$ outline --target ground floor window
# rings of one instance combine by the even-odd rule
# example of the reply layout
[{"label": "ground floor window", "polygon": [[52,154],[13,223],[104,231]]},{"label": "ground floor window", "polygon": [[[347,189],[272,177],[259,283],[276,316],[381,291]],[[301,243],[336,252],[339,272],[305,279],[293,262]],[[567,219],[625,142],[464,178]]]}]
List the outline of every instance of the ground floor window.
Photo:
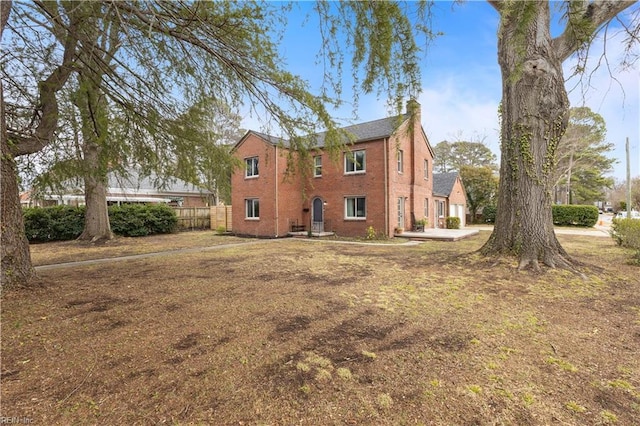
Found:
[{"label": "ground floor window", "polygon": [[366,219],[366,197],[345,197],[345,219]]},{"label": "ground floor window", "polygon": [[429,217],[429,199],[427,198],[425,198],[424,203],[424,217],[427,218]]},{"label": "ground floor window", "polygon": [[259,217],[259,199],[245,199],[245,218],[250,219],[258,219]]}]

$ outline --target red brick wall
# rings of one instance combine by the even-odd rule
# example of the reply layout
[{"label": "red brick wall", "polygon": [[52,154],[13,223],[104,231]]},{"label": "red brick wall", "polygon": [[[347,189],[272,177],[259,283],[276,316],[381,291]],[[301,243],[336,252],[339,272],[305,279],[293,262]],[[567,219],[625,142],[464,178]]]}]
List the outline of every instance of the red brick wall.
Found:
[{"label": "red brick wall", "polygon": [[449,197],[449,204],[460,204],[465,205],[466,210],[466,199],[464,189],[460,179],[460,177],[458,177],[455,182],[451,193]]},{"label": "red brick wall", "polygon": [[[308,198],[304,203],[304,207],[311,209],[311,202],[316,197],[320,197],[326,202],[325,211],[325,222],[329,221],[327,230],[334,231],[337,235],[365,237],[367,233],[367,229],[370,225],[378,232],[384,231],[385,227],[384,204],[384,144],[379,140],[354,144],[349,148],[353,151],[365,150],[365,169],[364,173],[344,174],[344,159],[346,151],[345,150],[336,163],[332,162],[327,154],[323,154],[323,170],[322,177],[311,177],[307,188]],[[366,219],[345,219],[345,197],[362,196],[366,197]]]},{"label": "red brick wall", "polygon": [[[233,211],[232,226],[235,233],[243,235],[262,236],[275,236],[275,194],[274,177],[276,161],[276,148],[250,132],[246,137],[235,149],[235,154],[242,162],[242,166],[233,173],[231,181],[232,189],[232,205]],[[246,219],[245,202],[247,198],[259,198],[260,219]],[[259,177],[245,178],[244,158],[258,156],[258,167]]]},{"label": "red brick wall", "polygon": [[[379,234],[392,235],[398,221],[397,205],[399,196],[403,198],[405,206],[404,228],[410,229],[412,224],[412,212],[416,219],[424,218],[424,201],[427,197],[432,205],[432,175],[433,155],[421,126],[419,113],[414,127],[405,122],[391,139],[360,142],[348,148],[353,151],[365,150],[365,172],[345,174],[344,152],[336,163],[321,151],[323,165],[321,177],[313,177],[313,165],[309,164],[309,177],[303,181],[301,173],[285,178],[287,150],[272,145],[253,133],[249,133],[235,149],[235,155],[241,160],[255,156],[259,156],[259,178],[245,178],[245,168],[238,169],[232,177],[233,230],[239,234],[261,236],[285,236],[290,229],[291,221],[310,228],[312,200],[319,196],[324,202],[325,230],[332,231],[338,235],[364,237],[370,225]],[[345,199],[352,196],[366,197],[366,218],[346,219]],[[260,203],[260,219],[245,219],[245,202],[246,198],[258,198]],[[397,149],[403,150],[403,173],[397,171]],[[424,159],[429,165],[428,179],[424,178]],[[430,211],[428,226],[433,227],[434,212]],[[385,183],[389,189],[385,195]],[[276,201],[276,186],[278,197]]]}]

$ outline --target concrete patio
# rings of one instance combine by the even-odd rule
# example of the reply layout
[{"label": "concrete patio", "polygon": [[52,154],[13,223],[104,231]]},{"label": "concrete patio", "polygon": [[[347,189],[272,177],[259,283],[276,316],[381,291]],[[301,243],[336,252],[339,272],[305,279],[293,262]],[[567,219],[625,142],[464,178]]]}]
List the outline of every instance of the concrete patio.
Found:
[{"label": "concrete patio", "polygon": [[452,241],[456,241],[476,235],[479,233],[479,229],[471,229],[469,228],[457,229],[430,228],[423,231],[405,231],[400,234],[395,234],[395,237],[407,238],[413,240],[431,240]]}]

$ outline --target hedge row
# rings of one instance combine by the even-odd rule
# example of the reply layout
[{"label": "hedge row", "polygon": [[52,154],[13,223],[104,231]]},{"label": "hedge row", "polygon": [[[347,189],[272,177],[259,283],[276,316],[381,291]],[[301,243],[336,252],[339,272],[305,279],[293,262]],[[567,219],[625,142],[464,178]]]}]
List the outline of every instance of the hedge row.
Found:
[{"label": "hedge row", "polygon": [[552,207],[553,221],[555,225],[564,226],[569,226],[592,227],[598,222],[599,212],[597,207],[593,205],[553,205]]},{"label": "hedge row", "polygon": [[[73,239],[78,237],[84,229],[85,207],[59,206],[40,208],[24,208],[24,222],[26,236],[30,242],[42,242]],[[112,230],[115,234],[132,237],[156,234],[170,233],[176,230],[178,220],[174,210],[165,205],[157,204],[152,205],[132,204],[110,206],[108,211]]]},{"label": "hedge row", "polygon": [[[592,227],[598,222],[599,212],[596,206],[590,205],[552,205],[553,224],[560,226],[569,226]],[[495,206],[488,206],[483,209],[483,217],[486,223],[495,223],[497,211]]]}]

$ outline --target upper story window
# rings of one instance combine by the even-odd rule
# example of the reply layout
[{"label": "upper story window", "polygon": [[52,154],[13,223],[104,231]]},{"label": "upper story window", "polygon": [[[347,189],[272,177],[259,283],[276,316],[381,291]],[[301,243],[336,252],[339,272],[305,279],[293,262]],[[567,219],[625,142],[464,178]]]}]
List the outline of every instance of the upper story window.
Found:
[{"label": "upper story window", "polygon": [[349,154],[345,154],[345,173],[360,173],[365,172],[366,168],[366,158],[364,150],[357,150],[359,151],[354,151]]},{"label": "upper story window", "polygon": [[427,159],[425,159],[423,164],[424,172],[424,179],[427,180],[429,179],[429,163]]},{"label": "upper story window", "polygon": [[245,177],[256,177],[259,175],[258,170],[258,156],[254,157],[246,158],[245,161],[246,168],[245,173]]},{"label": "upper story window", "polygon": [[321,177],[322,175],[322,156],[319,155],[314,157],[314,177]]},{"label": "upper story window", "polygon": [[397,153],[397,170],[399,173],[403,173],[404,163],[403,154],[404,154],[403,150],[398,150]]}]

